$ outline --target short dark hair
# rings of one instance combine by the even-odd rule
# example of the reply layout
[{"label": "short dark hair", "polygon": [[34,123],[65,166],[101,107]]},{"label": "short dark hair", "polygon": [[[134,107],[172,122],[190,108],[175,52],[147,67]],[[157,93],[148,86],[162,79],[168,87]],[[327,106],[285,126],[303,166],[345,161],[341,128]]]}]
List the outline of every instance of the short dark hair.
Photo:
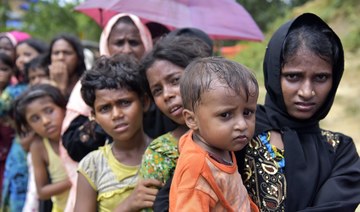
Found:
[{"label": "short dark hair", "polygon": [[23,132],[23,128],[28,128],[29,126],[26,120],[26,107],[32,102],[37,99],[45,97],[50,97],[54,103],[61,108],[65,110],[66,108],[66,100],[59,89],[49,84],[40,84],[28,87],[24,92],[15,99],[13,107],[13,115],[15,122],[16,129],[19,133]]},{"label": "short dark hair", "polygon": [[140,74],[139,69],[139,63],[137,59],[130,55],[119,54],[111,57],[102,56],[97,59],[93,67],[89,70],[85,72],[81,80],[82,87],[81,88],[81,93],[82,97],[86,104],[92,108],[94,108],[94,104],[96,95],[95,94],[97,90],[108,89],[126,89],[130,91],[134,91],[142,100],[145,94],[144,81]]},{"label": "short dark hair", "polygon": [[[213,81],[218,80],[226,85],[236,93],[239,94],[245,92],[247,100],[251,96],[258,94],[259,90],[257,80],[251,71],[246,67],[236,62],[220,57],[208,57],[206,58],[201,58],[194,61],[186,68],[180,82],[180,91],[183,103],[184,109],[194,110],[201,100],[202,94],[210,89]],[[251,88],[256,87],[256,94],[252,93]]]},{"label": "short dark hair", "polygon": [[[143,59],[141,63],[141,71],[142,75],[146,80],[146,73],[149,68],[158,60],[164,60],[169,62],[175,65],[185,69],[194,59],[199,58],[211,56],[209,54],[209,46],[205,42],[200,39],[195,37],[185,36],[176,36],[169,39],[165,37],[158,41],[154,47]],[[149,95],[152,96],[147,79],[146,82],[146,88]]]},{"label": "short dark hair", "polygon": [[64,40],[70,44],[73,48],[75,51],[78,58],[77,63],[76,70],[75,70],[78,76],[81,76],[84,72],[86,69],[84,57],[84,52],[83,47],[79,39],[76,37],[72,35],[68,34],[61,34],[55,37],[54,37],[50,43],[49,51],[47,53],[46,60],[48,64],[51,64],[51,59],[52,49],[55,42],[59,40]]},{"label": "short dark hair", "polygon": [[29,72],[34,70],[36,69],[40,69],[44,70],[46,75],[49,76],[49,71],[48,64],[46,61],[45,55],[39,55],[27,63],[25,64],[24,73],[25,73],[24,80],[25,82],[29,82]]}]

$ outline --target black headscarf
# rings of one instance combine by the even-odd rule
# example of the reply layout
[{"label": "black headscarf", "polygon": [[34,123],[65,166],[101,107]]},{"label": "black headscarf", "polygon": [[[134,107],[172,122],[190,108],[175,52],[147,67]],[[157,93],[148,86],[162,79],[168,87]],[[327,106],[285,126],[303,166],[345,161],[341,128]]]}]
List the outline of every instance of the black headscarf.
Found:
[{"label": "black headscarf", "polygon": [[[294,211],[301,210],[312,207],[309,211],[329,211],[342,209],[346,211],[350,210],[359,203],[360,195],[359,168],[359,157],[356,152],[356,149],[350,137],[339,134],[340,144],[338,150],[334,150],[334,148],[325,141],[325,137],[321,135],[321,130],[319,126],[319,121],[326,117],[333,103],[337,89],[343,73],[344,67],[344,55],[341,42],[338,37],[326,23],[317,16],[308,12],[299,16],[295,19],[283,25],[275,32],[268,45],[265,56],[264,63],[264,79],[267,92],[264,106],[258,106],[256,121],[256,135],[262,132],[272,130],[279,131],[282,135],[285,153],[285,173],[287,185],[285,206],[287,211]],[[299,120],[291,117],[287,112],[282,93],[280,80],[282,64],[282,51],[285,40],[289,32],[300,25],[319,26],[327,28],[331,33],[335,44],[338,48],[338,61],[334,61],[333,68],[333,82],[332,87],[325,102],[314,116],[307,120]],[[350,154],[348,155],[339,155],[342,151]],[[354,185],[358,189],[353,189]],[[334,175],[340,175],[338,178]]]}]

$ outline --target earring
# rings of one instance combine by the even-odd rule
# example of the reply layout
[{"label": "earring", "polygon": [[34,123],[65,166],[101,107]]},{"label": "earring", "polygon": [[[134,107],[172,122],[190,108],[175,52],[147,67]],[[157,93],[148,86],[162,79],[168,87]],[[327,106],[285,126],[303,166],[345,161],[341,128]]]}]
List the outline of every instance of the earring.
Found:
[{"label": "earring", "polygon": [[312,96],[315,96],[316,94],[314,90],[312,90],[311,93]]}]

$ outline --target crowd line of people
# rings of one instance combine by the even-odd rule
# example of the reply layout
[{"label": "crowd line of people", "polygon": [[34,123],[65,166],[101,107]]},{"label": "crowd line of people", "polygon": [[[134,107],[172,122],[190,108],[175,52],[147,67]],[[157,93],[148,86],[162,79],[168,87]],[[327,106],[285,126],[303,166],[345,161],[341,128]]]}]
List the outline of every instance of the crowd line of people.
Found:
[{"label": "crowd line of people", "polygon": [[360,202],[360,160],[352,137],[320,128],[319,121],[326,117],[332,106],[344,69],[344,53],[341,41],[335,32],[317,14],[305,13],[283,24],[273,35],[268,44],[263,64],[266,93],[265,104],[258,104],[259,89],[258,81],[250,69],[234,61],[214,55],[212,39],[200,29],[186,28],[171,30],[157,23],[144,24],[137,16],[125,12],[112,17],[103,29],[99,42],[100,57],[86,61],[86,51],[77,36],[66,34],[57,35],[49,43],[33,38],[27,33],[18,31],[0,32],[0,149],[1,211],[39,211],[43,212],[102,211],[330,211],[355,211]]}]

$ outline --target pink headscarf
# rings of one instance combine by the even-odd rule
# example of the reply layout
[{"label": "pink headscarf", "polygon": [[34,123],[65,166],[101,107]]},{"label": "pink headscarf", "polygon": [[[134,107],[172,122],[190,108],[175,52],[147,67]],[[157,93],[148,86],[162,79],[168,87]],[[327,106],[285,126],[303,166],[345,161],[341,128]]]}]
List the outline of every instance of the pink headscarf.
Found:
[{"label": "pink headscarf", "polygon": [[139,31],[140,36],[145,49],[145,52],[149,52],[152,48],[152,40],[151,35],[148,29],[141,21],[137,16],[130,14],[126,13],[122,13],[114,16],[110,19],[104,28],[101,35],[100,40],[99,48],[100,50],[100,55],[104,55],[109,56],[110,54],[108,48],[108,39],[112,29],[116,22],[121,18],[127,16],[132,20]]},{"label": "pink headscarf", "polygon": [[14,47],[20,42],[28,39],[32,37],[28,34],[28,33],[20,31],[10,31],[8,32],[0,33],[0,37],[4,36],[8,38]]}]

